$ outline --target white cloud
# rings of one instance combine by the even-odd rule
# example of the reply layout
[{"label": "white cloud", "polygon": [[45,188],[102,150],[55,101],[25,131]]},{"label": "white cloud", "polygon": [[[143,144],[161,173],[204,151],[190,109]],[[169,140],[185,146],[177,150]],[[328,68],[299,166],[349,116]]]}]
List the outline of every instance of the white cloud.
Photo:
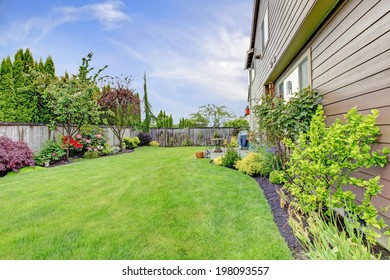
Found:
[{"label": "white cloud", "polygon": [[108,30],[119,27],[121,22],[126,21],[130,21],[131,19],[128,15],[121,10],[124,6],[124,3],[121,1],[107,1],[102,3],[97,3],[85,5],[79,7],[67,6],[56,8],[55,12],[59,13],[61,16],[67,18],[71,20],[79,20],[88,19],[99,20],[102,26],[106,30]]},{"label": "white cloud", "polygon": [[103,30],[109,30],[120,27],[120,24],[126,21],[131,21],[131,17],[129,16],[123,11],[124,5],[123,1],[112,0],[108,0],[104,2],[85,5],[77,7],[75,6],[65,6],[53,8],[49,14],[45,16],[33,16],[25,21],[23,22],[13,22],[3,33],[0,39],[0,46],[8,44],[11,42],[22,42],[27,41],[31,44],[39,41],[46,36],[57,27],[66,23],[82,21],[99,21]]},{"label": "white cloud", "polygon": [[244,59],[249,43],[250,19],[251,5],[246,6],[238,3],[237,7],[221,8],[213,14],[208,13],[213,9],[205,9],[206,13],[202,18],[195,22],[191,21],[175,21],[153,22],[146,19],[142,31],[144,36],[136,36],[137,40],[130,36],[131,40],[122,39],[118,40],[111,39],[110,42],[130,60],[136,60],[145,65],[148,77],[148,87],[154,101],[160,104],[160,108],[164,109],[168,112],[174,112],[174,117],[185,116],[196,111],[199,106],[209,103],[213,103],[217,105],[226,105],[230,110],[234,110],[238,115],[242,113],[247,99],[247,74],[244,68]]}]

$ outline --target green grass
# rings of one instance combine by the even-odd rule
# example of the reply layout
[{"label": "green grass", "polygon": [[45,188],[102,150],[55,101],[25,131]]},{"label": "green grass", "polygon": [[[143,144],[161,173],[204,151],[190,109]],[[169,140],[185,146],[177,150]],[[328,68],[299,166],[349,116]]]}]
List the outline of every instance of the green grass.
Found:
[{"label": "green grass", "polygon": [[147,147],[138,149],[133,153],[82,161],[63,166],[26,172],[0,179],[0,259],[292,259],[291,254],[273,221],[269,206],[257,184],[252,178],[236,171],[210,164],[207,159],[196,160],[193,153],[200,148],[160,148]]}]

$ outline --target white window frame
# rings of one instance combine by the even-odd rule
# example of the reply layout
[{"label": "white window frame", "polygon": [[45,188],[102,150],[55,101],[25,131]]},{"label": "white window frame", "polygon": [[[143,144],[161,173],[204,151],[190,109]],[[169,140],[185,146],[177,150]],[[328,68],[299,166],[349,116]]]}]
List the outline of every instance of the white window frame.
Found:
[{"label": "white window frame", "polygon": [[[286,83],[286,79],[296,70],[298,70],[298,86],[301,87],[300,82],[301,78],[299,69],[299,67],[307,58],[307,71],[308,71],[307,75],[309,84],[305,87],[309,86],[312,87],[311,66],[311,50],[310,48],[298,57],[292,65],[288,67],[286,71],[278,78],[276,82],[276,86],[277,94],[281,97],[288,101],[291,96],[290,97],[286,97],[284,91],[282,94],[280,91],[280,87],[281,85]],[[304,88],[300,88],[297,90],[301,90]],[[295,91],[291,92],[295,94]],[[284,84],[283,87],[284,89]]]}]

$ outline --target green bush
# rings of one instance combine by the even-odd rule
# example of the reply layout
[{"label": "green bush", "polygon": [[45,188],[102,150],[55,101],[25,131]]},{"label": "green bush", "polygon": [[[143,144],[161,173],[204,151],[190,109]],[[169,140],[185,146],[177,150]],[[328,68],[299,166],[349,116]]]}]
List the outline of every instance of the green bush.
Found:
[{"label": "green bush", "polygon": [[159,142],[155,141],[151,141],[150,143],[150,147],[151,146],[157,147],[160,146]]},{"label": "green bush", "polygon": [[225,154],[222,158],[222,166],[230,168],[235,168],[236,163],[241,159],[241,157],[235,149],[229,148],[228,148]]},{"label": "green bush", "polygon": [[133,136],[133,141],[136,145],[137,147],[140,143],[140,139],[136,136],[134,138]]},{"label": "green bush", "polygon": [[187,137],[182,141],[181,146],[183,147],[188,146],[192,146],[193,144],[190,138]]},{"label": "green bush", "polygon": [[224,123],[224,127],[232,127],[236,128],[249,130],[249,126],[250,128],[248,121],[243,119],[233,119],[235,120],[231,120]]},{"label": "green bush", "polygon": [[229,147],[234,148],[238,147],[238,137],[236,136],[232,136],[232,137],[229,144],[228,145]]},{"label": "green bush", "polygon": [[[304,213],[326,209],[343,208],[354,220],[362,220],[365,225],[364,230],[369,241],[375,242],[375,238],[380,236],[374,229],[382,229],[388,227],[382,218],[378,218],[378,211],[372,203],[372,198],[381,192],[382,186],[379,185],[380,176],[366,180],[362,178],[354,178],[353,173],[364,167],[379,166],[383,167],[387,163],[388,147],[380,151],[371,151],[371,145],[376,139],[380,133],[380,129],[375,125],[378,114],[378,110],[372,110],[372,114],[364,115],[359,114],[355,108],[351,109],[345,116],[345,123],[338,120],[326,128],[322,107],[320,105],[311,122],[309,130],[305,134],[301,134],[295,144],[290,140],[285,140],[286,145],[292,150],[286,172],[286,178],[283,182],[285,187],[293,196],[293,203],[297,204]],[[343,186],[355,186],[363,189],[363,197],[360,204],[356,204],[356,196],[351,190],[344,191]],[[385,233],[390,235],[389,228]],[[335,188],[333,192],[330,187]]]},{"label": "green bush", "polygon": [[111,154],[113,150],[112,146],[108,143],[105,143],[101,151],[102,155],[106,155]]},{"label": "green bush", "polygon": [[283,180],[283,177],[280,177],[284,175],[284,172],[281,172],[277,170],[274,170],[269,173],[269,181],[273,184],[281,185]]},{"label": "green bush", "polygon": [[137,147],[140,142],[139,138],[137,137],[129,138],[131,137],[124,137],[123,140],[123,142],[126,148],[129,149],[133,149]]},{"label": "green bush", "polygon": [[63,148],[54,140],[53,139],[49,139],[44,142],[41,149],[39,151],[34,154],[34,160],[36,165],[38,165],[42,166],[47,162],[54,162],[64,158],[65,154],[65,152]]},{"label": "green bush", "polygon": [[267,159],[269,156],[264,153],[258,153],[252,152],[248,154],[245,157],[238,161],[237,162],[235,166],[239,171],[250,176],[257,175],[268,175],[271,170],[271,167],[268,160]]},{"label": "green bush", "polygon": [[91,150],[93,151],[88,151],[84,153],[84,158],[89,159],[94,159],[99,157],[99,151],[95,151]]},{"label": "green bush", "polygon": [[223,158],[223,156],[218,156],[220,157],[217,157],[213,159],[213,163],[218,166],[222,166]]},{"label": "green bush", "polygon": [[262,98],[261,103],[254,108],[259,127],[259,130],[263,136],[263,139],[269,147],[274,147],[275,151],[275,159],[281,163],[281,168],[285,170],[285,165],[288,158],[288,150],[281,145],[281,141],[286,138],[292,141],[296,140],[301,132],[308,130],[312,117],[315,113],[318,105],[319,96],[309,88],[306,88],[296,93],[287,103],[284,99],[277,96],[266,95]]}]

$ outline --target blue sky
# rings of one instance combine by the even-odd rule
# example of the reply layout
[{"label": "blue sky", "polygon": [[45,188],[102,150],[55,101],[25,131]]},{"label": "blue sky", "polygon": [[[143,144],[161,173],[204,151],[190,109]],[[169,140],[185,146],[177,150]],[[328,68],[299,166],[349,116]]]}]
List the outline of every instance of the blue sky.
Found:
[{"label": "blue sky", "polygon": [[200,106],[210,103],[227,106],[229,110],[237,115],[243,115],[247,96],[247,74],[244,68],[245,55],[249,45],[253,0],[72,0],[0,0],[0,57],[13,56],[19,48],[30,48],[35,59],[44,58],[51,54],[55,63],[57,75],[63,75],[66,70],[71,74],[76,74],[82,58],[92,51],[94,54],[92,66],[98,68],[109,65],[104,74],[114,76],[125,75],[133,77],[133,87],[143,96],[143,72],[147,74],[148,95],[155,114],[161,109],[173,115],[175,121],[197,111]]}]

